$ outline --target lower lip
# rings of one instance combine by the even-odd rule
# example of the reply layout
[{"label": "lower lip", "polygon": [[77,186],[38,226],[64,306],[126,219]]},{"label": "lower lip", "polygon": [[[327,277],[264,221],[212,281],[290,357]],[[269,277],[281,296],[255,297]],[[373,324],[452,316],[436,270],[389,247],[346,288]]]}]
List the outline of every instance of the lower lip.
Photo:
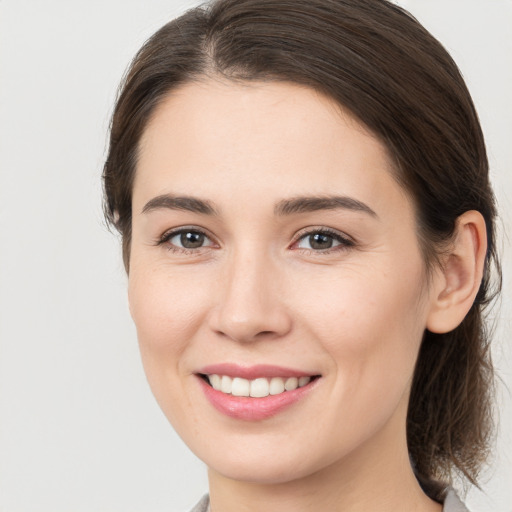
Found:
[{"label": "lower lip", "polygon": [[206,397],[215,408],[220,412],[232,418],[249,421],[257,421],[266,419],[276,415],[300,400],[308,394],[313,388],[319,379],[316,379],[304,386],[291,391],[286,391],[277,395],[270,395],[261,398],[239,397],[224,393],[220,391],[216,390],[199,377],[199,380]]}]

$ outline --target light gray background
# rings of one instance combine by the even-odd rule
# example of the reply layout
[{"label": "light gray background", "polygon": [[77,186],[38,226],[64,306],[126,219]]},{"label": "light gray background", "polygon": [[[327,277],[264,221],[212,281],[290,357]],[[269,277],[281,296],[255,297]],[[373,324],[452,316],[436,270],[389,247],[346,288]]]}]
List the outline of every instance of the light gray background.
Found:
[{"label": "light gray background", "polygon": [[[208,488],[204,468],[187,450],[168,425],[148,390],[139,359],[134,329],[129,318],[118,240],[105,230],[100,203],[100,176],[105,150],[108,123],[118,83],[128,63],[143,41],[166,21],[196,3],[183,0],[45,0],[0,0],[0,512],[185,511]],[[459,64],[473,93],[486,135],[494,181],[505,227],[512,221],[512,0],[401,0],[445,45]],[[512,420],[510,395],[503,384],[499,390],[501,428],[496,459],[482,492],[471,490],[467,501],[474,512],[512,512]],[[502,381],[512,389],[511,318],[511,242],[504,236],[505,291],[494,354]]]}]

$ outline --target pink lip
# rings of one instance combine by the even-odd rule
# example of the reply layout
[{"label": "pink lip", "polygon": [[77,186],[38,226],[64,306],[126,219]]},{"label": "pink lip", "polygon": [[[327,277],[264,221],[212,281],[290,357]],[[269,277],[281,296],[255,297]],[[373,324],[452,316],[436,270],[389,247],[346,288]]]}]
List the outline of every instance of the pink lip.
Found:
[{"label": "pink lip", "polygon": [[[280,394],[259,398],[233,396],[214,389],[203,378],[198,376],[199,383],[207,399],[218,411],[232,418],[249,421],[263,420],[274,416],[306,396],[316,385],[319,379],[315,379],[306,385],[291,391],[286,391]],[[277,366],[259,365],[248,367],[242,367],[238,365],[226,363],[204,367],[198,373],[205,375],[210,375],[214,374],[245,378],[250,380],[261,377],[297,377],[314,375],[305,372]]]},{"label": "pink lip", "polygon": [[220,375],[224,375],[232,377],[239,377],[251,380],[262,377],[268,378],[277,377],[287,378],[288,377],[294,377],[309,376],[316,375],[311,373],[294,369],[279,366],[269,365],[254,365],[249,367],[231,363],[223,363],[202,367],[197,373],[207,375],[211,375],[215,374]]}]

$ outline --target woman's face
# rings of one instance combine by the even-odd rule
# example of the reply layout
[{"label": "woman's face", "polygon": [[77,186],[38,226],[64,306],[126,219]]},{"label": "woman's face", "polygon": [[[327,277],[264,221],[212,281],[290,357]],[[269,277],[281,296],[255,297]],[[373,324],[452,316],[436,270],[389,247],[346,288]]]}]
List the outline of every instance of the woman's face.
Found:
[{"label": "woman's face", "polygon": [[429,311],[429,296],[411,201],[392,176],[389,158],[383,145],[346,112],[312,90],[289,83],[233,83],[209,80],[175,89],[157,109],[142,138],[133,194],[133,235],[130,259],[129,298],[148,381],[162,409],[185,442],[213,471],[231,478],[261,482],[281,482],[303,477],[327,467],[375,459],[375,453],[392,455],[404,444],[407,401],[415,362]]}]

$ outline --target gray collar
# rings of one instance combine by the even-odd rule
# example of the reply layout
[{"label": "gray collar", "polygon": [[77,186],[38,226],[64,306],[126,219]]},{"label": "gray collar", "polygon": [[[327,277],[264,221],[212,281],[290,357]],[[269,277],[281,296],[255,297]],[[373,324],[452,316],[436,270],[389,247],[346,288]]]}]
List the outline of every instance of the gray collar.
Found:
[{"label": "gray collar", "polygon": [[[453,489],[449,489],[445,499],[443,508],[443,512],[469,512],[468,510],[459,498]],[[210,512],[209,497],[208,495],[204,495],[200,501],[197,504],[190,512]]]}]

